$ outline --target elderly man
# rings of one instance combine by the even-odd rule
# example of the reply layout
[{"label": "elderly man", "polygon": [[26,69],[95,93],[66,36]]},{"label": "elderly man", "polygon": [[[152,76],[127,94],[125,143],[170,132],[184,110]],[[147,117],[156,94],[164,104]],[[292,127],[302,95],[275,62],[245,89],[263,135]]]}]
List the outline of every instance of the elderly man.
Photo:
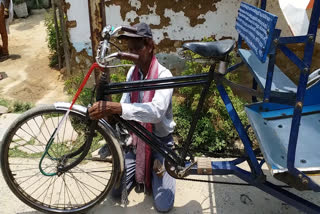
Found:
[{"label": "elderly man", "polygon": [[10,13],[9,6],[12,8],[12,2],[9,0],[0,0],[0,32],[2,40],[2,48],[0,45],[0,59],[7,58],[8,58],[9,54],[8,47],[8,21]]},{"label": "elderly man", "polygon": [[[111,114],[118,114],[126,120],[133,120],[142,123],[147,129],[155,134],[162,142],[168,146],[173,146],[172,132],[174,131],[175,123],[173,120],[172,107],[172,99],[173,89],[162,89],[162,90],[139,92],[124,93],[120,103],[103,101],[97,102],[89,109],[89,114],[92,119],[97,119],[102,118]],[[145,191],[152,190],[155,208],[161,212],[167,212],[173,207],[175,194],[175,179],[171,177],[168,173],[164,171],[164,159],[162,155],[155,151],[151,151],[136,135],[132,136],[132,150],[126,154],[126,188],[128,192],[136,185],[141,186],[142,183],[145,188]],[[139,59],[135,62],[135,66],[131,67],[127,75],[127,81],[163,78],[172,76],[171,72],[160,64],[157,60],[154,54],[154,44],[150,27],[144,23],[136,24],[137,34],[131,34],[127,33],[119,37],[127,41],[129,52],[134,54],[139,55]],[[117,197],[121,196],[122,187],[117,190],[113,190],[113,196]]]}]

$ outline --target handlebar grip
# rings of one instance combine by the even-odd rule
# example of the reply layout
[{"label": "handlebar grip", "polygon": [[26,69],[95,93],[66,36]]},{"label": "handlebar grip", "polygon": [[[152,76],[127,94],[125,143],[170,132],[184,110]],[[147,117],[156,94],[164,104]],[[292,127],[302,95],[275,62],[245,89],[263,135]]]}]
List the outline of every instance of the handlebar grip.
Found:
[{"label": "handlebar grip", "polygon": [[137,32],[137,31],[136,27],[128,26],[122,26],[121,30],[122,28],[122,30],[127,32],[136,34]]},{"label": "handlebar grip", "polygon": [[130,53],[120,52],[118,54],[118,58],[121,59],[133,61],[135,61],[139,59],[139,55],[134,54]]}]

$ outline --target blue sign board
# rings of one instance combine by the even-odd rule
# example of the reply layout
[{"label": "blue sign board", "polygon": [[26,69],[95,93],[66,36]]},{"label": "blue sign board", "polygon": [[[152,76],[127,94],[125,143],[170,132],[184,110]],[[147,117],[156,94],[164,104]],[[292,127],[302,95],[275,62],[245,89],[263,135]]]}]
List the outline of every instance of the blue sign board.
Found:
[{"label": "blue sign board", "polygon": [[246,3],[242,2],[241,3],[236,23],[236,29],[239,33],[241,37],[245,40],[247,44],[256,55],[263,63],[265,62],[270,49],[271,44],[273,37],[273,35],[278,17],[274,15],[263,10]]}]

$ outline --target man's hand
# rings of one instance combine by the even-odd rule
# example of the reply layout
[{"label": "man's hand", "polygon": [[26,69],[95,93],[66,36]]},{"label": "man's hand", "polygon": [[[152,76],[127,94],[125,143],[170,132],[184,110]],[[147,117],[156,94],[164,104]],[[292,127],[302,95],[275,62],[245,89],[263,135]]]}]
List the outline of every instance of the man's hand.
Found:
[{"label": "man's hand", "polygon": [[109,115],[116,114],[122,114],[122,110],[121,105],[120,103],[104,101],[99,101],[95,103],[94,103],[92,107],[89,110],[89,115],[91,119],[96,120],[100,119]]},{"label": "man's hand", "polygon": [[9,18],[9,13],[8,8],[5,8],[4,11],[4,15],[5,19]]}]

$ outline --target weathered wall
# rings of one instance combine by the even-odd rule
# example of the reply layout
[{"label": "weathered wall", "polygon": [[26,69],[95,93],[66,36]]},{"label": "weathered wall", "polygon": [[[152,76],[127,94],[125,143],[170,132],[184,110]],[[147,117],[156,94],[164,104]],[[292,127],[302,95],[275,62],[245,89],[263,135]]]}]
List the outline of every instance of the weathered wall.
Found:
[{"label": "weathered wall", "polygon": [[89,14],[88,5],[88,0],[65,0],[66,4],[71,6],[70,7],[67,11],[67,13],[68,21],[72,21],[75,20],[77,24],[75,28],[70,28],[69,30],[70,38],[70,42],[77,52],[81,52],[84,48],[91,57],[92,53],[91,45],[90,32]]},{"label": "weathered wall", "polygon": [[[241,1],[237,0],[230,0],[226,1],[216,0],[202,0],[184,1],[180,0],[168,1],[146,0],[111,0],[106,2],[106,19],[108,24],[115,25],[119,25],[123,24],[127,25],[142,22],[149,23],[153,31],[155,41],[161,51],[175,51],[175,48],[180,47],[182,42],[196,40],[200,40],[206,37],[213,37],[216,39],[220,39],[224,37],[229,37],[236,38],[237,34],[234,28],[237,12]],[[252,4],[257,4],[257,0],[246,0]]]},{"label": "weathered wall", "polygon": [[[174,0],[170,1],[150,0],[106,0],[105,7],[106,23],[114,26],[125,25],[131,25],[140,22],[145,22],[151,25],[157,47],[157,52],[175,52],[177,48],[181,47],[182,43],[188,41],[200,40],[205,37],[212,37],[218,40],[227,37],[236,39],[238,35],[234,28],[238,9],[240,4],[241,0],[187,0]],[[92,56],[90,33],[88,5],[88,0],[65,0],[67,4],[71,5],[67,12],[68,20],[70,21],[75,20],[77,23],[76,27],[70,29],[70,39],[75,52],[73,55],[76,61],[80,61],[77,53],[81,52],[84,55]],[[267,9],[270,12],[276,14],[279,18],[277,28],[282,29],[282,36],[290,36],[291,33],[278,4],[278,0],[268,0]],[[244,0],[254,5],[258,5],[259,0]],[[320,42],[320,32],[318,35],[318,42]]]}]

